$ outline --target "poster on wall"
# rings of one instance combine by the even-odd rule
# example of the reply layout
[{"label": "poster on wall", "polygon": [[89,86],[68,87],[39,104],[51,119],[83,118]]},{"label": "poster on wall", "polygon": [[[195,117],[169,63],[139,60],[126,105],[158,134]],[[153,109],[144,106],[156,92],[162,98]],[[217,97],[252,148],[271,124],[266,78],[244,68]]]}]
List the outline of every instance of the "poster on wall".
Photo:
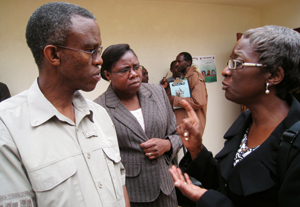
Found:
[{"label": "poster on wall", "polygon": [[216,60],[215,55],[214,54],[209,56],[193,56],[193,64],[197,69],[200,73],[201,72],[205,79],[205,82],[216,82],[217,80]]}]

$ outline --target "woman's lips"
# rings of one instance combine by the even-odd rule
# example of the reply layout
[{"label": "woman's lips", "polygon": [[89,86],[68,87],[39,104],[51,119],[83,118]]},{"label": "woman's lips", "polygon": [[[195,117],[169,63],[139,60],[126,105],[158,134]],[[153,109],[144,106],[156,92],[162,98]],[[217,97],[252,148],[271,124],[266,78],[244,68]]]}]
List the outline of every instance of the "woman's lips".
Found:
[{"label": "woman's lips", "polygon": [[226,90],[228,87],[228,85],[224,82],[222,82],[223,86],[222,85],[222,90]]},{"label": "woman's lips", "polygon": [[136,81],[130,84],[131,85],[135,85],[141,83],[138,81]]}]

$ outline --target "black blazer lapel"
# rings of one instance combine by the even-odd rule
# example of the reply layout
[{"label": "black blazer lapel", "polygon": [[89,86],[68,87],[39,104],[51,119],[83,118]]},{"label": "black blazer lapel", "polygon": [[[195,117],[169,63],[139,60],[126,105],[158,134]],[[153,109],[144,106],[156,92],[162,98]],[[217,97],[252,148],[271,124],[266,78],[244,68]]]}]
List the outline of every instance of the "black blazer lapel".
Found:
[{"label": "black blazer lapel", "polygon": [[279,141],[278,137],[272,135],[254,151],[246,157],[233,168],[230,176],[228,180],[228,184],[230,191],[238,195],[245,196],[251,195],[259,192],[266,191],[273,188],[277,183],[277,160]]},{"label": "black blazer lapel", "polygon": [[277,174],[276,168],[277,164],[277,155],[279,138],[273,135],[280,133],[281,135],[284,129],[280,124],[266,141],[259,146],[256,150],[246,157],[234,167],[232,166],[235,155],[245,131],[252,119],[250,111],[246,111],[238,117],[238,118],[224,136],[227,140],[225,144],[226,145],[226,149],[221,150],[215,158],[222,158],[220,165],[222,175],[228,183],[229,189],[232,192],[237,195],[246,196],[270,189],[276,185],[274,178]]},{"label": "black blazer lapel", "polygon": [[251,120],[251,115],[250,117],[251,112],[248,110],[239,116],[237,119],[225,134],[224,137],[226,140],[225,145],[221,151],[214,157],[217,159],[222,159],[222,162],[220,162],[220,167],[222,170],[222,176],[227,180],[233,168],[233,162],[236,152],[239,147],[242,138],[245,132],[246,128],[249,124]]}]

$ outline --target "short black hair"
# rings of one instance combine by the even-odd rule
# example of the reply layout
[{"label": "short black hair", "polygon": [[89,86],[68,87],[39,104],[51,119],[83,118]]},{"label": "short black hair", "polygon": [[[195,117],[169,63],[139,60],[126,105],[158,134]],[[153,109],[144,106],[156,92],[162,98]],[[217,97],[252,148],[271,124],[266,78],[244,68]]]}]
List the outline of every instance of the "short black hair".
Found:
[{"label": "short black hair", "polygon": [[48,45],[65,45],[68,33],[72,25],[71,18],[76,15],[96,20],[95,16],[90,12],[84,8],[80,7],[80,6],[63,2],[54,2],[52,3],[45,4],[40,7],[33,13],[29,19],[26,29],[26,37],[27,43],[33,54],[36,64],[40,67],[44,56],[43,52],[45,47]]},{"label": "short black hair", "polygon": [[172,61],[170,65],[170,70],[173,66],[173,64],[176,64],[176,60]]},{"label": "short black hair", "polygon": [[188,66],[191,66],[193,61],[191,54],[187,52],[182,52],[178,55],[183,55],[185,60],[185,61],[189,61],[192,63]]}]

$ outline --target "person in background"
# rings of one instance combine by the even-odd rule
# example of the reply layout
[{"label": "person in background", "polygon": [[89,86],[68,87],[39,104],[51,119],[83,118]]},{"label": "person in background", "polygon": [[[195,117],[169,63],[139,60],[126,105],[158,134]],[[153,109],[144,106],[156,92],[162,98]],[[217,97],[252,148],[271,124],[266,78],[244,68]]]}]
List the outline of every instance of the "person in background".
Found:
[{"label": "person in background", "polygon": [[167,76],[167,74],[165,78],[164,76],[163,78],[160,82],[160,86],[161,85],[165,88],[169,87],[169,82],[173,82],[177,79],[175,78],[179,78],[178,73],[177,75],[176,64],[176,60],[175,60],[171,62],[170,66],[170,70],[172,74],[172,76],[168,78],[166,78]]},{"label": "person in background", "polygon": [[11,97],[10,92],[6,84],[5,84],[1,82],[0,83],[0,102],[2,102],[2,101]]},{"label": "person in background", "polygon": [[185,110],[181,105],[181,101],[184,100],[188,101],[193,108],[196,112],[201,122],[201,131],[204,132],[206,122],[207,102],[208,97],[205,83],[204,78],[201,73],[196,70],[196,67],[192,66],[192,56],[186,52],[181,52],[176,58],[176,65],[175,63],[177,75],[180,79],[187,78],[188,80],[190,91],[191,97],[180,97],[171,95],[170,87],[168,82],[165,77],[161,82],[161,84],[165,89],[170,101],[171,105],[175,110],[174,112],[176,117],[177,125],[179,125],[184,118],[187,118],[187,114]]},{"label": "person in background", "polygon": [[142,66],[142,82],[144,83],[148,83],[149,79],[148,72],[146,68]]},{"label": "person in background", "polygon": [[[179,79],[179,74],[177,73],[176,62],[177,64],[176,60],[175,60],[171,62],[170,66],[170,70],[172,74],[172,76],[166,79],[168,80],[166,82],[164,77],[163,79],[162,79],[160,83],[164,88],[170,87],[169,86],[170,82],[174,82],[178,77]],[[182,149],[184,154],[186,153],[186,149],[183,145]],[[176,156],[174,162],[178,164],[178,160],[177,162],[178,156]]]},{"label": "person in background", "polygon": [[125,185],[125,170],[121,162],[119,147],[113,123],[106,111],[100,106],[84,98],[78,90],[89,91],[93,90],[101,77],[99,67],[103,62],[101,57],[102,43],[99,27],[93,14],[87,10],[74,4],[59,2],[42,5],[31,16],[26,27],[26,39],[35,59],[39,72],[39,76],[29,89],[0,104],[0,206],[57,207],[61,206],[72,207],[87,206],[85,207],[130,206],[127,191]]},{"label": "person in background", "polygon": [[108,47],[104,52],[102,56],[103,60],[103,64],[101,68],[101,75],[103,79],[111,81],[105,93],[96,98],[95,102],[103,106],[111,117],[114,123],[117,132],[122,160],[126,170],[126,184],[128,191],[130,201],[132,207],[177,207],[177,200],[172,178],[168,170],[172,165],[172,160],[175,156],[181,147],[182,143],[176,131],[176,120],[167,96],[163,88],[159,85],[142,83],[142,68],[135,53],[128,44],[116,44]]},{"label": "person in background", "polygon": [[[187,197],[197,203],[197,206],[206,207],[239,206],[248,207],[252,206],[263,207],[267,206],[290,207],[299,206],[300,200],[299,192],[300,188],[299,176],[300,172],[300,138],[298,134],[287,153],[286,169],[281,160],[286,155],[281,153],[285,143],[281,139],[283,133],[300,120],[300,103],[289,93],[300,89],[300,34],[291,29],[277,26],[266,26],[246,31],[234,47],[226,66],[222,72],[224,79],[222,83],[226,98],[235,103],[245,105],[249,109],[241,114],[224,135],[226,141],[223,149],[214,157],[202,143],[202,133],[200,129],[200,121],[189,104],[185,102],[181,104],[186,108],[189,118],[183,120],[177,130],[184,144],[189,151],[179,164],[187,166],[184,177],[180,170],[173,166],[170,170],[177,187]],[[197,187],[190,182],[189,174],[202,182],[203,187]]]},{"label": "person in background", "polygon": [[[167,83],[166,81],[165,83],[163,78],[161,82],[162,83],[166,84],[163,86],[165,88],[169,86],[170,82],[174,82],[178,77],[179,79],[181,75],[177,71],[176,65],[177,61],[175,60],[171,62],[170,67],[170,71],[172,72],[172,76],[168,78],[167,79]],[[178,204],[183,207],[191,207],[195,206],[195,204],[189,200],[184,197],[180,194],[177,193]],[[199,181],[192,177],[190,177],[190,178],[194,184],[200,186],[201,184]],[[178,165],[178,154],[174,159],[174,161],[173,161],[176,166]],[[187,152],[186,148],[184,145],[182,148],[183,155]],[[177,125],[181,123],[179,121],[178,119]],[[180,204],[184,204],[183,206]],[[181,117],[180,121],[182,119]],[[178,189],[175,190],[178,191]],[[183,169],[184,171],[184,168]]]},{"label": "person in background", "polygon": [[[168,78],[167,79],[168,82],[172,82],[176,80],[175,79],[179,77],[177,73],[176,64],[176,60],[175,60],[171,62],[170,66],[170,70],[172,74],[172,76]],[[166,86],[167,88],[167,85]]]}]

